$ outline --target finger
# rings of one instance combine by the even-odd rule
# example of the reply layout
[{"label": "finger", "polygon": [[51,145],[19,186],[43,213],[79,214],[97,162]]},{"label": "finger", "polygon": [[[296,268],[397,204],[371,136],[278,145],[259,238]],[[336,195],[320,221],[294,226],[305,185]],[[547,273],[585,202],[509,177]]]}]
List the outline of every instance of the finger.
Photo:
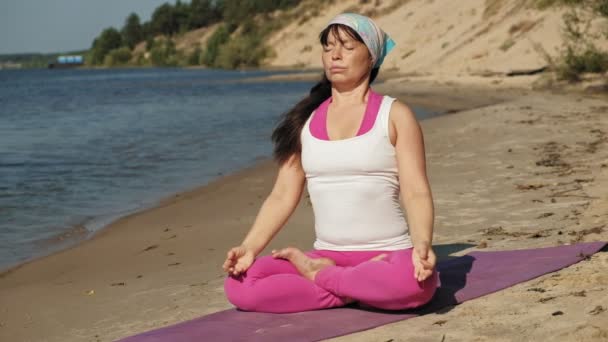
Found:
[{"label": "finger", "polygon": [[419,267],[415,267],[415,277],[417,281],[422,281],[424,273],[425,273],[424,269],[422,267],[418,266]]},{"label": "finger", "polygon": [[432,272],[425,272],[423,275],[421,282],[422,281],[423,281],[429,278],[432,274]]},{"label": "finger", "polygon": [[232,266],[232,262],[230,260],[226,260],[223,265],[224,270],[226,270],[226,271]]},{"label": "finger", "polygon": [[224,261],[224,265],[228,266],[226,267],[234,266],[235,260],[233,259],[226,259],[226,261]]},{"label": "finger", "polygon": [[434,266],[433,263],[427,260],[421,260],[421,263],[424,268],[424,269],[428,269],[433,267]]},{"label": "finger", "polygon": [[418,275],[418,281],[422,281],[424,279],[424,275],[425,273],[424,269],[420,269]]}]

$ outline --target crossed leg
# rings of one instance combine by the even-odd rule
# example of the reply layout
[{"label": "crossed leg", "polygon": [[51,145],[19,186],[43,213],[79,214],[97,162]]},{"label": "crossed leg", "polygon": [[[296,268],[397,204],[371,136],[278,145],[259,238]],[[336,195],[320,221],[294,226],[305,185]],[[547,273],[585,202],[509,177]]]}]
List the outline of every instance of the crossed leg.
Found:
[{"label": "crossed leg", "polygon": [[[302,275],[290,261],[282,259],[276,259],[271,256],[264,256],[255,260],[251,267],[243,275],[236,277],[228,276],[225,282],[225,290],[228,300],[237,307],[243,310],[265,312],[279,313],[296,312],[335,307],[346,305],[348,301],[318,286],[313,282]],[[310,251],[307,256],[314,260],[322,257]]]},{"label": "crossed leg", "polygon": [[333,252],[315,251],[304,253],[294,248],[288,248],[277,252],[275,256],[286,259],[278,259],[268,256],[258,258],[245,274],[236,278],[230,277],[226,278],[225,289],[229,301],[242,310],[282,313],[304,311],[342,306],[354,301],[376,308],[391,310],[413,308],[427,303],[435,293],[437,282],[437,273],[433,272],[432,276],[419,283],[413,276],[412,249],[408,249],[382,253],[361,262],[355,260],[361,256],[355,257],[357,252],[352,253],[353,264],[348,266],[349,252],[341,260],[342,266],[338,266],[324,258]]}]

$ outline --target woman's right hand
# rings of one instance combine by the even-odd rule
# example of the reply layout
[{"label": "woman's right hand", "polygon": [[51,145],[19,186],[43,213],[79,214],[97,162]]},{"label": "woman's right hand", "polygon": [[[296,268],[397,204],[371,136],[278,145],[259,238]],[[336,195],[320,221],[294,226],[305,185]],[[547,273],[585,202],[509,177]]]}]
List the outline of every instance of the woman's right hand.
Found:
[{"label": "woman's right hand", "polygon": [[223,269],[229,274],[233,276],[237,276],[246,271],[252,264],[255,258],[255,253],[247,247],[243,246],[239,246],[230,249],[227,254],[227,258],[223,265]]}]

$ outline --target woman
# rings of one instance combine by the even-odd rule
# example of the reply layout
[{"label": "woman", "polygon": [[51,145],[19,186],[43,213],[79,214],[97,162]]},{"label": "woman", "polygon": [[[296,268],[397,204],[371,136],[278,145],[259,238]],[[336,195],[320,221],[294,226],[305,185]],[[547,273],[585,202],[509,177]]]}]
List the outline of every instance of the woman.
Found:
[{"label": "woman", "polygon": [[[386,55],[395,44],[370,18],[346,12],[333,18],[319,36],[323,47],[322,58],[325,74],[321,82],[312,88],[309,96],[284,115],[272,136],[275,146],[274,155],[280,166],[274,188],[262,206],[252,227],[241,245],[228,251],[223,268],[229,275],[224,283],[228,300],[242,310],[280,313],[310,310],[341,306],[354,302],[381,309],[396,310],[421,306],[431,299],[437,287],[436,258],[431,246],[433,229],[433,202],[426,174],[424,145],[421,130],[411,110],[404,104],[390,97],[377,94],[368,86],[373,82]],[[282,227],[298,205],[306,182],[315,217],[316,239],[313,250],[305,253],[292,247],[272,251],[272,256],[256,257]],[[399,203],[399,194],[407,210],[408,227]]]}]

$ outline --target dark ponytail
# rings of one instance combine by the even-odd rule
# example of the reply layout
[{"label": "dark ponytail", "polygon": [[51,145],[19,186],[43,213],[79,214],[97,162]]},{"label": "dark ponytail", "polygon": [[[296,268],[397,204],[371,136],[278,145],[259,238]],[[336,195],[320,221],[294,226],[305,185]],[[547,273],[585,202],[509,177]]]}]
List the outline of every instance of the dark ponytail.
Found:
[{"label": "dark ponytail", "polygon": [[[292,108],[281,116],[280,120],[273,132],[271,138],[274,144],[273,157],[276,162],[281,165],[289,159],[291,155],[301,153],[301,145],[300,136],[302,128],[315,109],[322,103],[331,96],[332,85],[324,73],[321,81],[312,87],[308,96],[300,101]],[[338,24],[334,24],[322,31],[320,35],[320,43],[327,46],[327,37],[330,32],[336,37],[340,37],[337,30],[341,29],[353,38],[363,43],[361,37],[353,30],[350,27]],[[379,68],[372,68],[370,76],[370,84],[375,80],[379,72]]]},{"label": "dark ponytail", "polygon": [[322,80],[311,88],[309,96],[300,101],[290,110],[283,115],[278,125],[272,133],[272,140],[274,144],[274,148],[273,155],[276,162],[280,165],[287,161],[292,154],[301,152],[300,134],[303,126],[314,110],[322,103],[331,96],[331,83],[324,74]]}]

